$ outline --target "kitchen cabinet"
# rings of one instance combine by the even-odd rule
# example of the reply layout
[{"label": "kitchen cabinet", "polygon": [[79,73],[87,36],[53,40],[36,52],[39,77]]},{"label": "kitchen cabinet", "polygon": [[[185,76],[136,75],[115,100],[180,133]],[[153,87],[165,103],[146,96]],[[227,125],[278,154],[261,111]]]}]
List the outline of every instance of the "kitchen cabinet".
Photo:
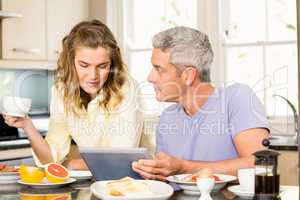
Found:
[{"label": "kitchen cabinet", "polygon": [[73,26],[79,22],[88,18],[89,10],[87,0],[47,0],[47,30],[48,46],[47,50],[48,54],[48,60],[57,60],[58,56],[61,51],[62,47],[62,40],[70,31]]},{"label": "kitchen cabinet", "polygon": [[46,38],[45,40],[46,32],[46,18],[45,14],[46,6],[45,0],[2,0],[1,3],[2,10],[9,11],[13,11],[22,15],[22,17],[15,18],[11,18],[2,20],[2,59],[13,59],[36,60],[44,60],[46,57]]},{"label": "kitchen cabinet", "polygon": [[61,42],[63,38],[70,30],[74,25],[83,20],[88,19],[89,11],[89,1],[85,0],[6,0],[2,0],[2,10],[9,11],[13,11],[22,15],[22,17],[5,19],[2,20],[2,59],[6,60],[43,61],[56,61],[61,50]]},{"label": "kitchen cabinet", "polygon": [[283,185],[298,185],[298,151],[279,151],[280,155],[281,154],[278,158],[278,164],[280,176],[280,184]]}]

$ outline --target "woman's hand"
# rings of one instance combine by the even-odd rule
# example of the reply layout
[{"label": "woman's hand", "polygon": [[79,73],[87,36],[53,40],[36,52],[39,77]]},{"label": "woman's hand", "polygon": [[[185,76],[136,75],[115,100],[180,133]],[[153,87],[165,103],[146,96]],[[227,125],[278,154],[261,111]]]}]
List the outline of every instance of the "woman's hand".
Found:
[{"label": "woman's hand", "polygon": [[28,127],[33,124],[31,120],[28,116],[22,117],[15,117],[7,115],[3,115],[3,117],[5,121],[6,124],[13,127],[26,129]]}]

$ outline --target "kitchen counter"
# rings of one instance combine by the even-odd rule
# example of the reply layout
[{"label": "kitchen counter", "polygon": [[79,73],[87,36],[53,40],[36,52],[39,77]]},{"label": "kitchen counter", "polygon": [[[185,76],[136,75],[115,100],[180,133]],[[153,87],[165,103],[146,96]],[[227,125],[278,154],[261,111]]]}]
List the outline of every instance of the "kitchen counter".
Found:
[{"label": "kitchen counter", "polygon": [[28,139],[18,139],[14,140],[10,140],[4,141],[0,141],[0,149],[1,151],[4,150],[16,149],[25,148],[27,147],[28,149],[30,146],[30,144]]},{"label": "kitchen counter", "polygon": [[28,147],[26,148],[11,149],[5,150],[1,150],[0,153],[0,161],[13,160],[18,160],[26,158],[28,158],[32,157],[32,155],[31,148]]},{"label": "kitchen counter", "polygon": [[298,150],[298,146],[297,142],[294,137],[288,136],[276,135],[272,135],[269,137],[270,143],[270,149],[276,150],[287,151],[296,151]]},{"label": "kitchen counter", "polygon": [[[26,136],[22,129],[18,129],[19,133],[19,139],[10,140],[0,141],[0,151],[7,150],[17,149],[30,148],[30,144],[28,139],[26,139]],[[35,125],[35,126],[43,136],[46,135],[48,127],[48,116],[43,116],[41,117],[32,117],[33,124]]]},{"label": "kitchen counter", "polygon": [[274,150],[287,151],[297,151],[298,149],[298,145],[296,144],[271,144],[269,148]]}]

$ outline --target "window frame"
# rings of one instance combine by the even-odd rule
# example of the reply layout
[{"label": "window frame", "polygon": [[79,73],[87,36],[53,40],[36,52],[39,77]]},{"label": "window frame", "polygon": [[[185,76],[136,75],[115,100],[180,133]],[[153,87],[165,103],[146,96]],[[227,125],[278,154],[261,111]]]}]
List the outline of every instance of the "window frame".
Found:
[{"label": "window frame", "polygon": [[[266,30],[265,41],[247,42],[235,42],[237,43],[230,42],[226,42],[225,36],[226,27],[228,27],[229,21],[228,23],[230,9],[229,11],[230,0],[222,0],[218,7],[214,7],[219,10],[217,11],[222,17],[222,21],[220,18],[217,24],[214,25],[220,27],[219,37],[220,35],[220,50],[221,54],[219,58],[222,64],[219,68],[223,68],[224,72],[221,76],[224,84],[227,80],[227,72],[226,74],[227,69],[226,62],[227,64],[226,53],[226,49],[230,48],[243,47],[258,47],[262,48],[263,56],[262,54],[263,62],[263,77],[267,76],[266,75],[267,65],[266,59],[267,61],[266,51],[267,47],[271,46],[288,45],[295,44],[297,47],[297,40],[286,40],[270,41],[268,40],[269,36],[268,31],[269,24],[268,23],[268,0],[266,0],[266,13],[265,11],[266,22],[265,26]],[[282,116],[266,115],[270,123],[283,124],[294,124],[294,115],[280,115]],[[264,92],[263,103],[267,103],[267,97],[266,92]],[[227,11],[224,12],[227,6]],[[264,106],[265,110],[266,108],[265,104]],[[266,88],[266,84],[265,86],[264,88]],[[204,1],[210,1],[206,0]]]},{"label": "window frame", "polygon": [[[282,42],[274,41],[263,41],[239,43],[226,43],[225,39],[222,34],[224,33],[226,23],[229,23],[223,20],[228,18],[228,13],[223,12],[222,6],[226,5],[229,6],[229,0],[200,0],[197,5],[199,12],[197,12],[197,27],[201,30],[205,30],[205,33],[209,36],[214,52],[214,60],[211,67],[211,74],[214,85],[217,86],[224,85],[227,80],[226,73],[227,69],[226,62],[227,64],[226,55],[226,48],[240,47],[257,46],[263,48],[264,70],[264,75],[266,70],[266,47],[269,45],[297,44],[297,40],[280,41]],[[107,11],[111,14],[107,16],[107,23],[108,25],[114,33],[121,47],[123,55],[128,64],[130,71],[130,53],[134,52],[151,51],[152,47],[141,48],[130,47],[126,42],[123,32],[128,31],[125,26],[123,17],[125,17],[125,5],[128,10],[133,6],[127,1],[111,0],[107,2]],[[288,123],[294,123],[293,116],[289,115],[290,116],[267,116],[271,123],[286,124],[283,121],[287,119]],[[264,102],[266,102],[266,95],[264,92]],[[265,26],[268,26],[267,22]]]}]

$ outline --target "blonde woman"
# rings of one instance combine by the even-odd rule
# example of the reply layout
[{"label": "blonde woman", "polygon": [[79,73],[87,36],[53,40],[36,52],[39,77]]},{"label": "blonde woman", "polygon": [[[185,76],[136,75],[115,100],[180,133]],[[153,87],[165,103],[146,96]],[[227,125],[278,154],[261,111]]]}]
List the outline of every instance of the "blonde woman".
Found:
[{"label": "blonde woman", "polygon": [[[141,114],[138,109],[138,103],[137,99],[138,95],[135,82],[129,78],[126,68],[121,57],[120,49],[113,35],[106,25],[96,20],[91,21],[85,21],[77,24],[63,40],[63,48],[58,61],[58,65],[55,78],[55,83],[52,89],[52,93],[50,109],[50,121],[47,136],[43,139],[28,116],[21,118],[9,116],[4,116],[5,121],[8,125],[24,129],[32,146],[34,157],[37,165],[42,165],[51,162],[64,162],[71,150],[71,143],[72,139],[79,147],[137,147],[141,136],[142,118]],[[86,165],[82,159],[74,159],[67,162],[68,167],[74,169],[85,169]]]}]

